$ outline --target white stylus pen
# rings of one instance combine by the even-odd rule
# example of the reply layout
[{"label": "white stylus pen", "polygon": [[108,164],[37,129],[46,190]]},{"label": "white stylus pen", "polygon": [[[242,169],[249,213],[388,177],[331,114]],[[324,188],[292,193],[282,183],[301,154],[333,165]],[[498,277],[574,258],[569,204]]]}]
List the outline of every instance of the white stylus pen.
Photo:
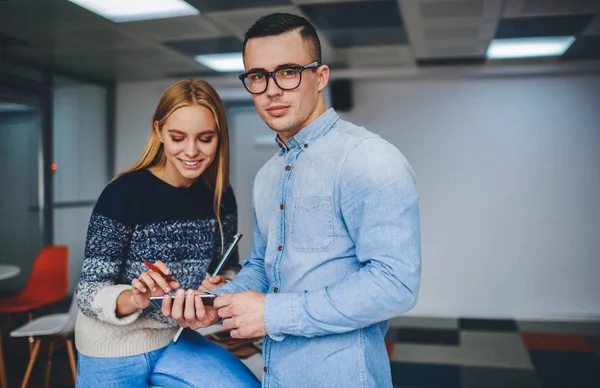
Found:
[{"label": "white stylus pen", "polygon": [[[218,264],[214,270],[212,275],[209,275],[207,278],[213,277],[218,275],[221,271],[238,244],[243,235],[238,233],[234,237],[232,242],[226,251]],[[180,327],[174,337],[173,342],[176,344],[184,328]]]}]

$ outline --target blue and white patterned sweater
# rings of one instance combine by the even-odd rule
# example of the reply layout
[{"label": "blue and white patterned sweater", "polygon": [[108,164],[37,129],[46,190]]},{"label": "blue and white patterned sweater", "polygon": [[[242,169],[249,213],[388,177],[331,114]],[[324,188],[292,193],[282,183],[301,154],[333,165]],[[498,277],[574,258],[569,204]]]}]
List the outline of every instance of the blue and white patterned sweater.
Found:
[{"label": "blue and white patterned sweater", "polygon": [[[88,228],[84,262],[77,290],[77,299],[80,310],[76,326],[76,346],[82,354],[98,357],[116,357],[140,354],[166,346],[172,338],[177,325],[174,320],[164,317],[159,309],[149,307],[143,311],[120,318],[115,315],[116,301],[120,293],[131,288],[131,281],[147,270],[143,262],[161,260],[170,268],[172,275],[184,289],[197,288],[205,277],[210,265],[216,263],[215,258],[221,256],[221,241],[219,228],[213,209],[213,192],[200,180],[188,188],[176,188],[163,181],[146,169],[124,175],[107,185],[96,203]],[[230,189],[224,193],[221,214],[226,247],[237,232],[237,208],[234,192]],[[239,258],[236,252],[227,269],[236,272],[240,269]]]}]

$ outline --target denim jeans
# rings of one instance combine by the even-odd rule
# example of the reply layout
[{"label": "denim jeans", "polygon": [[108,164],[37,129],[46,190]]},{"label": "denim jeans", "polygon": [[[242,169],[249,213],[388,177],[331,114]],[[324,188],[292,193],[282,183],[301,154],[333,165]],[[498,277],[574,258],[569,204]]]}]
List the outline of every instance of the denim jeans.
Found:
[{"label": "denim jeans", "polygon": [[171,388],[183,387],[226,388],[260,387],[260,383],[247,367],[233,355],[218,345],[207,340],[197,333],[187,330],[182,335],[177,344],[171,342],[167,347],[136,356],[112,358],[102,358],[88,357],[79,353],[76,388],[93,388],[97,387],[108,388],[146,388],[150,385]]}]

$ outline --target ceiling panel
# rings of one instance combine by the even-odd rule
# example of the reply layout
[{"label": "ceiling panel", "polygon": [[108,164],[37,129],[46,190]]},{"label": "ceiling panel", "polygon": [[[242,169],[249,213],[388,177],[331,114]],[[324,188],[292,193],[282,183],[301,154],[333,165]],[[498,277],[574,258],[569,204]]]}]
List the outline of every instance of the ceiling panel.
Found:
[{"label": "ceiling panel", "polygon": [[369,67],[404,66],[409,66],[414,65],[415,60],[409,45],[386,45],[384,46],[373,46],[359,47],[348,49],[341,49],[340,54],[347,62],[348,66],[352,68]]},{"label": "ceiling panel", "polygon": [[565,59],[600,59],[600,35],[596,35],[594,36],[581,36],[576,39],[571,46],[567,51],[564,56]]},{"label": "ceiling panel", "polygon": [[232,36],[228,36],[226,37],[222,37],[206,39],[200,39],[165,42],[164,45],[170,48],[178,51],[190,57],[203,54],[222,53],[229,53],[241,51],[242,45],[242,41],[236,37]]},{"label": "ceiling panel", "polygon": [[498,29],[496,34],[496,38],[518,38],[533,37],[556,36],[575,36],[582,32],[593,19],[594,15],[567,15],[565,16],[539,17],[531,18],[502,19],[499,24]]},{"label": "ceiling panel", "polygon": [[224,11],[240,9],[255,8],[260,8],[278,6],[288,6],[292,4],[290,0],[184,0],[202,12]]},{"label": "ceiling panel", "polygon": [[506,18],[524,18],[546,16],[570,15],[579,14],[593,14],[600,11],[600,1],[596,0],[506,0],[503,15]]},{"label": "ceiling panel", "polygon": [[483,16],[484,4],[482,0],[470,1],[462,1],[458,0],[453,2],[445,1],[437,1],[419,2],[419,12],[422,20],[431,20],[455,18],[480,18]]}]

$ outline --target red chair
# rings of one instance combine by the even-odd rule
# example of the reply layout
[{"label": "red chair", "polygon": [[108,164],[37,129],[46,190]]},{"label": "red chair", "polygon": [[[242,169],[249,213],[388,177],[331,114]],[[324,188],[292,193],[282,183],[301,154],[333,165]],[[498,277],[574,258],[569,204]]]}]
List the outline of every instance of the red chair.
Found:
[{"label": "red chair", "polygon": [[14,313],[27,312],[53,304],[62,301],[67,296],[69,283],[68,274],[68,246],[55,245],[42,248],[35,260],[33,265],[27,282],[23,290],[17,295],[8,298],[0,299],[0,313]]},{"label": "red chair", "polygon": [[[0,313],[11,314],[28,312],[30,321],[33,317],[31,311],[54,304],[61,301],[67,296],[69,283],[68,274],[68,246],[55,245],[42,248],[35,260],[25,286],[19,294],[8,298],[0,299]],[[2,334],[0,329],[0,387],[6,387],[6,372],[4,368],[4,363],[2,351]]]}]

